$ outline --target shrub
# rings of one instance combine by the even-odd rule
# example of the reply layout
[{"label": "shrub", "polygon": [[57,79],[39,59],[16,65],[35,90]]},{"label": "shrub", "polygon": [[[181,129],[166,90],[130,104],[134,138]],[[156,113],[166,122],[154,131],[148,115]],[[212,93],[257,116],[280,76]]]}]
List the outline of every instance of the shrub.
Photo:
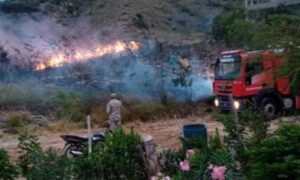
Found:
[{"label": "shrub", "polygon": [[178,159],[179,159],[178,155],[179,154],[174,151],[170,150],[165,150],[159,154],[159,158],[162,169],[162,170],[165,174],[170,175],[175,174],[178,170]]},{"label": "shrub", "polygon": [[237,137],[237,133],[236,128],[234,122],[234,118],[232,114],[222,114],[217,117],[217,121],[221,122],[224,125],[226,133],[227,133],[227,136],[225,138],[225,143],[229,143],[230,139],[235,139]]},{"label": "shrub", "polygon": [[181,138],[181,140],[183,151],[186,151],[188,149],[206,149],[207,147],[207,140],[205,138],[199,137],[193,137],[189,139]]},{"label": "shrub", "polygon": [[174,174],[170,173],[175,171],[165,172],[165,173],[172,176],[172,179],[184,180],[195,179],[199,179],[208,180],[212,179],[212,173],[211,169],[214,167],[224,166],[226,169],[225,173],[224,171],[224,176],[228,179],[233,179],[234,176],[235,178],[239,177],[239,175],[235,170],[233,166],[232,167],[233,161],[232,155],[228,150],[224,149],[219,149],[215,151],[210,151],[207,149],[203,149],[196,151],[196,153],[190,157],[185,157],[185,159],[179,162],[178,161],[177,170]]},{"label": "shrub", "polygon": [[34,128],[30,121],[29,114],[27,113],[18,113],[20,114],[15,114],[10,116],[8,119],[7,123],[8,127],[12,129],[13,130],[12,132],[20,133],[24,132],[28,132],[32,130]]},{"label": "shrub", "polygon": [[154,102],[139,102],[141,103],[133,104],[130,108],[129,106],[129,110],[132,114],[134,119],[139,119],[143,121],[151,120],[159,118],[165,115],[165,108],[162,104]]},{"label": "shrub", "polygon": [[0,151],[0,179],[7,180],[12,180],[16,178],[18,174],[17,167],[10,163],[8,154],[6,150],[1,148]]},{"label": "shrub", "polygon": [[73,93],[60,93],[57,97],[58,103],[60,104],[61,108],[59,111],[58,116],[66,120],[77,122],[83,121],[85,117],[86,110],[84,105],[80,98]]},{"label": "shrub", "polygon": [[[102,127],[107,125],[108,121],[108,114],[106,113],[106,109],[104,105],[100,106],[96,106],[92,108],[91,113],[92,120],[92,124],[97,127],[98,126],[102,126]],[[122,117],[122,123],[123,121],[123,115]],[[123,109],[122,110],[123,112]]]},{"label": "shrub", "polygon": [[265,139],[259,147],[254,147],[249,149],[248,154],[249,158],[247,175],[248,179],[264,179],[269,180],[282,179],[298,179],[300,176],[300,143],[299,145],[300,137],[300,125],[284,125],[276,131],[275,136]]},{"label": "shrub", "polygon": [[29,115],[27,114],[16,114],[18,115],[13,115],[8,118],[8,126],[14,128],[18,128],[29,124],[30,122]]},{"label": "shrub", "polygon": [[21,135],[19,138],[20,142],[19,146],[24,153],[19,159],[19,165],[21,169],[23,176],[30,180],[48,179],[52,180],[65,179],[70,179],[72,174],[71,171],[71,162],[65,156],[59,155],[59,153],[54,150],[50,149],[46,150],[48,151],[43,151],[40,144],[37,141],[37,137],[28,135]]},{"label": "shrub", "polygon": [[245,135],[247,139],[247,142],[245,142],[249,145],[254,145],[260,143],[267,135],[267,129],[266,118],[262,112],[259,112],[253,113],[253,111],[248,110],[244,110],[240,115],[240,122],[242,126],[246,127],[250,131],[251,135],[249,133]]},{"label": "shrub", "polygon": [[103,150],[101,155],[103,159],[103,164],[105,168],[104,171],[108,179],[119,179],[123,177],[125,179],[145,179],[146,175],[145,166],[141,154],[141,143],[140,136],[131,132],[129,134],[125,134],[122,130],[120,130],[113,133],[112,136],[105,136],[107,137],[103,145]]},{"label": "shrub", "polygon": [[259,112],[252,113],[254,111],[246,110],[242,111],[239,115],[239,124],[237,125],[235,124],[233,115],[232,114],[224,115],[219,116],[217,120],[221,122],[222,122],[225,127],[225,131],[227,132],[227,136],[225,138],[225,142],[229,146],[234,148],[237,152],[239,157],[237,158],[244,158],[244,152],[245,148],[253,146],[257,146],[266,136],[267,128],[266,120],[263,114]]},{"label": "shrub", "polygon": [[[106,134],[106,138],[104,143],[95,147],[91,158],[89,158],[87,152],[85,152],[85,155],[76,160],[75,166],[75,170],[76,178],[81,179],[134,179],[132,180],[146,179],[146,172],[145,167],[141,153],[141,142],[140,137],[132,132],[125,134],[123,130],[118,130],[110,134]],[[86,171],[82,171],[83,168]]]},{"label": "shrub", "polygon": [[177,153],[167,151],[162,154],[165,158],[166,162],[164,164],[164,173],[172,177],[172,179],[184,180],[193,179],[200,179],[209,180],[214,178],[212,176],[219,167],[225,168],[224,175],[227,179],[231,179],[235,178],[240,177],[233,165],[234,163],[233,155],[230,151],[223,147],[219,138],[218,131],[216,136],[212,137],[208,142],[201,138],[182,139],[183,148]]}]

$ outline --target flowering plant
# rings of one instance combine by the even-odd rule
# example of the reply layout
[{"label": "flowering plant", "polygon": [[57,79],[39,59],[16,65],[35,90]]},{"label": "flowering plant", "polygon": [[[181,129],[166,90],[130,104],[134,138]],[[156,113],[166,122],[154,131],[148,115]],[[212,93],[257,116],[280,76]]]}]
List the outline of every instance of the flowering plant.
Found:
[{"label": "flowering plant", "polygon": [[195,153],[196,152],[192,149],[190,149],[186,151],[186,158],[188,159],[194,155]]},{"label": "flowering plant", "polygon": [[225,167],[227,166],[213,166],[211,163],[208,168],[209,169],[211,169],[212,170],[211,175],[212,179],[215,180],[225,180],[225,173],[227,168]]},{"label": "flowering plant", "polygon": [[185,172],[189,172],[190,170],[190,163],[188,159],[194,155],[195,153],[196,152],[192,149],[188,149],[190,150],[187,150],[185,156],[185,160],[179,162],[181,163],[179,163],[181,171]]},{"label": "flowering plant", "polygon": [[185,161],[181,161],[180,164],[180,168],[183,172],[187,172],[190,171],[190,165],[188,160],[183,160]]}]

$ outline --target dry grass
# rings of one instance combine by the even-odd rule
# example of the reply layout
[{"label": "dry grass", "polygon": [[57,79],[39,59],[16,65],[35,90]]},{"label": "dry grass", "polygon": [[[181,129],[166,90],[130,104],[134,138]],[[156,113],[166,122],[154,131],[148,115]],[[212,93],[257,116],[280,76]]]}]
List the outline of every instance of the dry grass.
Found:
[{"label": "dry grass", "polygon": [[5,133],[0,130],[0,139],[4,138],[5,137]]},{"label": "dry grass", "polygon": [[43,135],[55,133],[60,133],[65,132],[63,133],[73,132],[79,129],[81,129],[83,128],[83,124],[82,123],[68,122],[60,121],[56,121],[58,122],[54,122],[46,126],[41,128],[34,131],[34,134],[39,135]]}]

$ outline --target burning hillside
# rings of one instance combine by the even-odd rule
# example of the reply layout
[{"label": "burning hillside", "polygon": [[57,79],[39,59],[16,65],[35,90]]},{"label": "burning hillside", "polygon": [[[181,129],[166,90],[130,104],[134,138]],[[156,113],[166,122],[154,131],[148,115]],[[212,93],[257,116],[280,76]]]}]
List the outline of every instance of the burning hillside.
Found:
[{"label": "burning hillside", "polygon": [[36,64],[35,69],[39,71],[42,70],[49,68],[59,67],[65,64],[83,62],[93,59],[100,58],[105,55],[109,55],[118,54],[127,51],[137,51],[139,48],[139,44],[134,41],[127,43],[120,41],[116,41],[116,42],[111,44],[98,46],[96,48],[90,49],[75,49],[73,53],[71,54],[58,53],[53,55],[50,55],[50,58],[45,60],[39,60]]},{"label": "burning hillside", "polygon": [[[184,25],[179,19],[186,19],[189,15],[194,23],[201,16],[196,9],[190,9],[197,14],[192,16],[190,12],[181,13],[177,11],[186,11],[187,7],[195,7],[187,4],[165,2],[151,5],[144,1],[135,4],[129,2],[123,6],[128,7],[115,12],[116,4],[110,1],[103,4],[98,1],[93,5],[87,5],[92,15],[82,13],[76,16],[64,18],[60,11],[55,11],[55,14],[50,13],[47,8],[40,11],[47,11],[47,15],[37,12],[31,15],[22,14],[16,18],[5,14],[0,14],[0,46],[5,54],[1,59],[0,70],[2,75],[0,80],[3,84],[0,90],[6,91],[9,84],[13,84],[20,87],[16,88],[42,99],[48,94],[48,89],[66,92],[78,92],[93,96],[102,92],[105,93],[114,91],[125,96],[141,99],[157,100],[166,96],[178,100],[196,100],[211,96],[211,81],[207,77],[209,64],[202,59],[193,44],[201,42],[202,34],[200,29],[205,29],[204,24],[198,24],[195,28],[193,23]],[[166,11],[159,9],[162,5],[174,10],[172,19],[162,14]],[[143,3],[149,4],[149,8],[142,14],[136,10],[145,7]],[[181,36],[180,32],[187,32],[182,28],[189,28],[190,36]],[[166,27],[165,24],[174,21],[177,27]],[[155,9],[160,15],[151,16]],[[209,24],[210,19],[201,19]],[[197,6],[202,7],[200,2]],[[101,13],[98,8],[102,9]]]}]

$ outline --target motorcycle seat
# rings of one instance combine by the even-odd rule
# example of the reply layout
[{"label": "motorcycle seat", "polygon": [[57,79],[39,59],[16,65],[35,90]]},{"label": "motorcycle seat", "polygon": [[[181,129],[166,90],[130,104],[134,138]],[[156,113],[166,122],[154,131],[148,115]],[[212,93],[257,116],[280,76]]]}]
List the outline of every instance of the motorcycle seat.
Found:
[{"label": "motorcycle seat", "polygon": [[77,136],[73,135],[62,135],[61,137],[65,140],[69,142],[80,143],[84,142],[88,142],[88,138],[84,137]]}]

